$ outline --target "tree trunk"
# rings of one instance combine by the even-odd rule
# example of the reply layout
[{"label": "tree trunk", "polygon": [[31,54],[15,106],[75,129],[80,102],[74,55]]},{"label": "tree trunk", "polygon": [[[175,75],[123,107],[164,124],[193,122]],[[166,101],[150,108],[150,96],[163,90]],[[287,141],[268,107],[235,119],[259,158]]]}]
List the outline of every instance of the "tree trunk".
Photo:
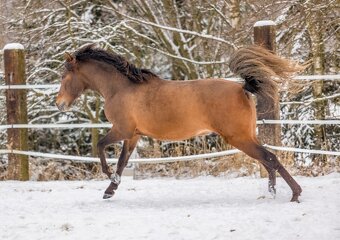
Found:
[{"label": "tree trunk", "polygon": [[[97,144],[99,140],[99,132],[98,128],[92,128],[91,132],[92,150],[92,156],[96,156],[97,154]],[[96,95],[95,106],[95,115],[93,119],[93,123],[99,123],[100,105],[100,98],[97,93]]]},{"label": "tree trunk", "polygon": [[240,0],[231,0],[231,7],[230,12],[231,12],[230,16],[231,20],[231,24],[232,28],[237,29],[239,26],[241,21],[240,6]]},{"label": "tree trunk", "polygon": [[[275,40],[275,24],[271,25],[268,25],[269,22],[261,24],[257,22],[254,27],[254,43],[262,46],[266,48],[275,52],[276,47]],[[257,99],[257,116],[258,120],[267,119],[279,120],[280,118],[279,98],[279,94],[277,91],[273,97],[275,101],[269,102],[259,97]],[[258,125],[258,135],[261,142],[271,145],[277,146],[281,146],[281,126],[278,124],[273,124],[269,125]],[[268,173],[262,165],[260,165],[260,173],[261,177],[267,177]]]},{"label": "tree trunk", "polygon": [[[324,75],[324,53],[325,51],[323,41],[323,35],[322,22],[320,12],[317,12],[316,15],[312,15],[308,22],[308,29],[310,37],[312,47],[313,65],[313,75]],[[315,141],[315,149],[321,149],[326,150],[327,148],[325,129],[324,125],[314,125]],[[317,101],[313,103],[314,115],[315,119],[320,120],[325,119],[326,105],[326,101]],[[319,98],[323,96],[323,89],[324,83],[322,79],[317,81],[313,81],[312,88],[313,98]],[[314,164],[319,165],[325,164],[327,160],[326,155],[315,155]]]}]

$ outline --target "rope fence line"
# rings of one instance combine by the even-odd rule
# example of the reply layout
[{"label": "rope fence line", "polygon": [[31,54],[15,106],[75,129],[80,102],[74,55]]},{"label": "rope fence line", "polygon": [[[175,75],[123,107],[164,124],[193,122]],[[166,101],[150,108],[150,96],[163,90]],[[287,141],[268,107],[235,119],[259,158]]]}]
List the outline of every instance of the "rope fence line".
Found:
[{"label": "rope fence line", "polygon": [[301,75],[293,77],[292,79],[297,80],[340,80],[340,74],[333,74],[335,75],[330,74],[328,75]]},{"label": "rope fence line", "polygon": [[[74,124],[16,124],[0,125],[0,130],[13,129],[24,129],[28,128],[35,129],[39,128],[41,129],[56,128],[54,129],[62,128],[66,128],[64,129],[71,128],[111,128],[113,124],[109,123],[76,123]],[[259,120],[258,119],[257,124],[282,124],[293,125],[298,124],[331,125],[336,125],[340,124],[340,120],[270,120],[262,119],[264,120]]]},{"label": "rope fence line", "polygon": [[[187,161],[219,157],[235,154],[240,152],[240,150],[234,149],[219,152],[187,156],[174,157],[160,158],[142,158],[130,159],[128,163],[163,163],[183,161]],[[31,151],[11,150],[0,150],[0,154],[7,154],[11,153],[16,154],[29,156],[49,158],[56,159],[61,159],[74,161],[89,162],[100,162],[99,158],[93,157],[87,157],[75,156],[55,154],[35,152]],[[119,159],[113,158],[108,158],[107,161],[111,163],[117,163]]]},{"label": "rope fence line", "polygon": [[340,156],[340,152],[334,151],[317,150],[307,149],[303,149],[288,147],[284,147],[268,145],[263,145],[263,146],[273,150],[287,151],[290,152],[307,153],[317,154],[328,155]]},{"label": "rope fence line", "polygon": [[[188,161],[204,159],[220,157],[240,153],[241,151],[237,149],[228,150],[219,152],[209,153],[197,155],[185,156],[174,157],[160,158],[142,158],[130,159],[128,163],[149,163],[153,164],[158,163],[166,163],[184,161]],[[57,159],[68,160],[78,162],[100,162],[99,158],[93,157],[87,157],[75,156],[56,154],[35,152],[31,151],[11,150],[0,150],[0,155],[5,154],[9,154],[9,153],[29,156],[36,157],[43,157],[45,161],[45,159]],[[340,152],[319,150],[303,149],[288,147],[281,147],[268,145],[264,145],[264,147],[274,150],[286,151],[291,152],[307,153],[329,155],[340,156]],[[115,158],[110,158],[106,160],[110,163],[117,163],[119,159]]]},{"label": "rope fence line", "polygon": [[77,123],[73,124],[14,124],[4,125],[0,125],[0,130],[9,129],[21,129],[30,128],[34,129],[39,128],[41,129],[42,128],[46,129],[51,128],[76,128],[111,128],[112,126],[112,124],[108,123],[97,123],[99,124],[93,123],[82,123],[78,124]]},{"label": "rope fence line", "polygon": [[4,90],[23,89],[51,89],[56,88],[56,89],[60,87],[60,84],[42,84],[40,85],[2,85],[0,86],[0,90]]},{"label": "rope fence line", "polygon": [[[60,87],[60,84],[38,84],[36,85],[0,85],[0,90],[20,89],[42,89],[51,88],[51,89]],[[293,77],[292,79],[297,80],[340,80],[340,74],[336,74],[338,75],[302,75]],[[225,80],[234,81],[242,81],[242,79],[240,78],[230,77],[232,78],[224,78]]]},{"label": "rope fence line", "polygon": [[340,97],[340,93],[337,93],[330,96],[327,96],[319,98],[312,99],[304,101],[298,101],[284,102],[280,102],[280,105],[284,105],[301,104],[306,105],[306,106],[311,104],[315,102],[327,100],[336,98]]},{"label": "rope fence line", "polygon": [[335,125],[340,124],[340,120],[270,120],[262,119],[264,120],[259,120],[258,119],[257,124],[285,124],[289,125],[300,124],[319,125]]}]

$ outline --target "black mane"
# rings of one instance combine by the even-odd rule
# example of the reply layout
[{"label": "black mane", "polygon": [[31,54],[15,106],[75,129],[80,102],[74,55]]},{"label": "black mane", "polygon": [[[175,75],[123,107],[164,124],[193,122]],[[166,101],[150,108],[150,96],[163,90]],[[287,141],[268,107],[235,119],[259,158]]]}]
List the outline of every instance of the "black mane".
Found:
[{"label": "black mane", "polygon": [[94,44],[91,44],[81,48],[75,52],[74,56],[77,62],[84,62],[88,60],[95,60],[101,62],[106,63],[113,66],[122,74],[128,78],[131,82],[138,83],[142,83],[147,81],[150,76],[156,76],[154,73],[147,69],[142,69],[138,68],[133,64],[129,63],[125,58],[120,55],[111,53],[100,48],[96,48]]}]

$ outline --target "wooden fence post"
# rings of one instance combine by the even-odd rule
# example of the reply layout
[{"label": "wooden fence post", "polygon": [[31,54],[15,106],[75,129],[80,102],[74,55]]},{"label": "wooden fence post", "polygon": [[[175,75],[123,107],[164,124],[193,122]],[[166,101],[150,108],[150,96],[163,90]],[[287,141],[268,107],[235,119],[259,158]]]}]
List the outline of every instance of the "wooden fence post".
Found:
[{"label": "wooden fence post", "polygon": [[[272,21],[257,21],[254,26],[254,42],[256,45],[260,45],[270,50],[275,52],[276,48],[275,39],[276,35],[275,28],[275,23]],[[269,103],[264,101],[260,98],[257,99],[257,116],[258,120],[267,119],[280,120],[279,93],[277,92],[274,97],[275,101],[273,103]],[[272,145],[279,146],[281,145],[281,126],[278,124],[272,124],[264,125],[258,125],[258,135],[261,142]],[[260,173],[261,177],[267,177],[268,175],[266,171],[261,164]]]},{"label": "wooden fence post", "polygon": [[[21,44],[11,43],[4,46],[4,59],[5,81],[6,85],[12,85],[25,84],[25,59],[24,48]],[[27,124],[27,113],[26,90],[18,90],[8,89],[6,92],[7,120],[7,124]],[[29,171],[28,156],[18,155],[10,153],[8,157],[8,179],[17,180],[29,180]],[[27,129],[7,129],[7,140],[9,149],[22,150],[27,150]]]}]

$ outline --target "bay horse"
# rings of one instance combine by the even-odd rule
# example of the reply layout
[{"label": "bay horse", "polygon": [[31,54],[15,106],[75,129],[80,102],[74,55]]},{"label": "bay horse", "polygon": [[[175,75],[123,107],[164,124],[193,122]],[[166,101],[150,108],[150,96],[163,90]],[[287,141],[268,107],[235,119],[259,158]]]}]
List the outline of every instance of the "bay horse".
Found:
[{"label": "bay horse", "polygon": [[[273,101],[273,97],[277,87],[276,80],[286,78],[291,74],[304,68],[259,46],[250,46],[238,49],[231,57],[229,65],[232,72],[244,79],[244,84],[218,79],[205,79],[185,81],[170,81],[162,79],[149,70],[138,68],[119,55],[108,52],[91,44],[77,50],[73,55],[65,53],[65,68],[62,78],[61,86],[56,100],[56,104],[60,111],[66,111],[84,90],[95,90],[105,99],[104,111],[107,118],[112,124],[110,131],[98,143],[98,153],[103,171],[111,181],[103,196],[104,199],[112,197],[120,184],[123,170],[141,135],[147,136],[161,140],[172,140],[177,141],[209,133],[219,134],[225,141],[263,164],[269,175],[268,189],[272,194],[276,194],[276,170],[282,176],[292,190],[292,196],[291,201],[297,201],[302,189],[278,160],[275,155],[261,146],[256,136],[256,109],[251,93],[268,101]],[[112,173],[107,164],[104,151],[106,147],[123,140],[123,147],[118,160],[116,172]]]}]

